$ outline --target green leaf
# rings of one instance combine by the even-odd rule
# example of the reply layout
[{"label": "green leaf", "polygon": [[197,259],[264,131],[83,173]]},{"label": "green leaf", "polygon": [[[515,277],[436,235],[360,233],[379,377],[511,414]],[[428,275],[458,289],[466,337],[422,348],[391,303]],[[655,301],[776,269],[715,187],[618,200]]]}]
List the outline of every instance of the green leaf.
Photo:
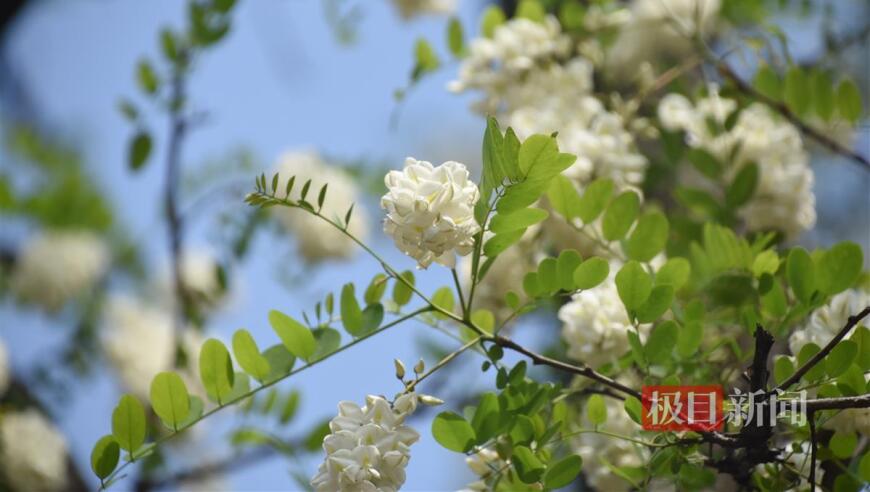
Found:
[{"label": "green leaf", "polygon": [[523,0],[517,5],[516,16],[518,18],[525,18],[537,22],[543,22],[546,16],[546,12],[541,4],[536,0]]},{"label": "green leaf", "polygon": [[421,38],[416,41],[414,48],[415,64],[412,74],[412,80],[417,81],[424,75],[430,72],[437,70],[440,66],[440,61],[436,53],[427,40]]},{"label": "green leaf", "polygon": [[774,361],[773,374],[775,383],[779,384],[784,381],[796,371],[790,357],[786,356],[776,356]]},{"label": "green leaf", "polygon": [[[797,355],[798,367],[803,366],[814,356],[820,351],[820,347],[813,343],[808,343],[802,347]],[[821,363],[818,363],[811,368],[808,372],[804,374],[803,379],[807,381],[813,381],[819,379],[824,376],[824,368],[825,364]]]},{"label": "green leaf", "polygon": [[642,262],[648,262],[664,249],[667,240],[669,229],[669,224],[667,218],[660,212],[652,212],[642,216],[638,221],[636,226],[629,237],[624,246],[625,251],[629,258],[635,260]]},{"label": "green leaf", "polygon": [[455,301],[453,292],[450,288],[445,286],[438,289],[435,292],[431,297],[432,304],[448,312],[453,312],[455,305]]},{"label": "green leaf", "polygon": [[264,382],[271,372],[271,368],[268,360],[260,352],[256,342],[248,331],[244,329],[240,329],[234,333],[232,342],[233,352],[242,369],[260,382]]},{"label": "green leaf", "polygon": [[95,475],[101,480],[109,476],[116,469],[120,456],[120,450],[119,445],[112,435],[107,435],[99,439],[93,448],[91,455],[91,467]]},{"label": "green leaf", "polygon": [[295,363],[295,357],[287,350],[283,344],[276,344],[266,349],[263,354],[270,366],[270,372],[265,381],[265,383],[273,382],[289,374]]},{"label": "green leaf", "polygon": [[151,136],[146,132],[140,129],[133,137],[130,141],[128,151],[128,163],[130,169],[136,171],[143,167],[151,153],[152,147],[152,141]]},{"label": "green leaf", "polygon": [[602,220],[602,231],[605,239],[609,241],[616,241],[623,238],[635,220],[639,211],[640,203],[638,195],[632,191],[626,191],[621,194],[607,207]]},{"label": "green leaf", "polygon": [[234,371],[230,355],[223,343],[211,337],[203,343],[200,351],[199,362],[200,376],[208,397],[220,405],[227,401],[226,396],[231,392],[234,382]]},{"label": "green leaf", "polygon": [[551,165],[556,156],[558,156],[558,147],[554,138],[547,135],[535,134],[523,141],[519,150],[519,168],[522,175],[529,176],[540,173],[542,169]]},{"label": "green leaf", "polygon": [[150,62],[144,59],[139,61],[137,68],[137,81],[141,89],[148,94],[152,94],[156,93],[159,87],[160,83],[159,79]]},{"label": "green leaf", "polygon": [[774,70],[770,66],[765,64],[760,67],[755,76],[753,82],[754,87],[762,94],[771,99],[780,101],[782,92],[782,83]]},{"label": "green leaf", "polygon": [[615,278],[617,288],[619,295],[625,306],[628,310],[634,310],[640,307],[647,300],[652,290],[652,279],[639,263],[635,261],[629,261],[620,269]]},{"label": "green leaf", "polygon": [[361,336],[364,330],[363,319],[363,314],[355,296],[355,286],[351,283],[347,283],[342,288],[340,300],[340,312],[343,325],[348,333],[355,337]]},{"label": "green leaf", "polygon": [[364,300],[366,304],[372,304],[380,302],[386,292],[387,284],[387,277],[383,274],[376,274],[371,281],[364,294]]},{"label": "green leaf", "polygon": [[548,200],[553,209],[560,214],[566,219],[572,219],[578,216],[581,203],[581,199],[571,180],[562,175],[557,175],[552,181],[547,193]]},{"label": "green leaf", "polygon": [[447,42],[449,50],[454,56],[459,57],[464,53],[464,38],[462,25],[458,18],[452,16],[448,23],[447,38]]},{"label": "green leaf", "polygon": [[497,27],[505,23],[506,17],[502,9],[495,5],[491,5],[487,7],[482,16],[481,23],[481,32],[485,38],[492,38]]},{"label": "green leaf", "polygon": [[682,329],[679,333],[677,341],[677,353],[683,358],[688,358],[694,355],[700,346],[703,339],[703,323],[698,320],[691,320],[686,322]]},{"label": "green leaf", "polygon": [[152,381],[150,389],[151,404],[154,411],[167,426],[176,431],[187,417],[190,410],[190,398],[184,382],[178,374],[171,372],[161,372],[156,375]]},{"label": "green leaf", "polygon": [[366,306],[362,313],[362,329],[361,336],[366,335],[379,328],[384,317],[384,309],[382,304],[377,303]]},{"label": "green leaf", "polygon": [[837,458],[844,459],[849,458],[854,451],[857,444],[857,436],[855,432],[850,432],[846,433],[837,431],[832,437],[829,442],[829,447],[831,451]]},{"label": "green leaf", "polygon": [[858,345],[854,342],[850,340],[841,340],[824,359],[826,372],[832,377],[836,377],[844,373],[850,366],[855,359],[858,352]]},{"label": "green leaf", "polygon": [[726,201],[726,205],[732,209],[740,207],[748,202],[756,190],[759,174],[758,166],[754,163],[750,163],[743,166],[728,187],[725,194]]},{"label": "green leaf", "polygon": [[816,289],[815,268],[813,261],[808,252],[803,247],[797,247],[792,249],[788,255],[786,269],[788,282],[791,288],[799,299],[806,304],[809,303]]},{"label": "green leaf", "polygon": [[538,267],[538,286],[547,294],[552,294],[559,290],[559,280],[557,276],[557,261],[553,258],[546,258],[541,261]]},{"label": "green leaf", "polygon": [[330,327],[322,326],[312,331],[313,334],[317,343],[317,349],[311,359],[312,361],[321,359],[335,352],[341,346],[341,334],[336,330]]},{"label": "green leaf", "polygon": [[861,274],[863,263],[863,253],[861,247],[852,242],[841,242],[824,252],[819,259],[815,271],[817,288],[828,295],[834,295],[847,289],[855,283]]},{"label": "green leaf", "polygon": [[643,323],[649,323],[658,320],[670,307],[674,298],[674,288],[670,285],[658,285],[653,287],[648,298],[637,310],[636,314],[638,322]]},{"label": "green leaf", "polygon": [[599,257],[591,257],[582,262],[574,271],[573,276],[574,285],[575,289],[582,290],[590,289],[598,285],[606,279],[609,274],[609,265],[607,261]]},{"label": "green leaf", "polygon": [[838,85],[837,96],[837,106],[840,115],[851,123],[857,123],[861,116],[862,108],[862,104],[860,92],[854,81],[850,79],[845,79]]},{"label": "green leaf", "polygon": [[627,396],[624,402],[623,406],[625,411],[630,418],[637,424],[641,424],[642,420],[642,406],[640,400],[632,396]]},{"label": "green leaf", "polygon": [[870,370],[870,329],[865,326],[859,326],[854,329],[854,332],[850,339],[857,344],[858,347],[856,363],[862,371],[866,371]]},{"label": "green leaf", "polygon": [[613,193],[614,185],[612,180],[604,178],[599,178],[588,185],[581,196],[578,211],[578,215],[585,224],[593,222],[604,210]]},{"label": "green leaf", "polygon": [[189,400],[190,403],[188,415],[178,426],[180,429],[185,428],[193,424],[193,422],[200,418],[203,414],[204,404],[200,398],[194,395],[190,395]]},{"label": "green leaf", "polygon": [[313,335],[309,329],[297,321],[283,313],[276,310],[270,310],[268,317],[271,326],[281,340],[286,349],[295,356],[306,360],[313,355],[316,349],[316,342]]},{"label": "green leaf", "polygon": [[557,262],[556,270],[559,286],[559,290],[567,291],[571,291],[575,290],[575,285],[574,274],[577,269],[582,263],[582,257],[576,250],[567,249],[560,252]]},{"label": "green leaf", "polygon": [[[413,293],[412,288],[405,284],[406,281],[412,287],[415,283],[415,278],[413,272],[409,271],[403,271],[399,276],[394,285],[392,294],[393,300],[399,307],[403,306],[410,302]],[[404,279],[404,282],[400,279]]]},{"label": "green leaf", "polygon": [[146,420],[144,408],[139,400],[135,397],[125,393],[121,398],[112,415],[112,432],[116,441],[122,449],[132,453],[140,448],[144,442],[146,435]]},{"label": "green leaf", "polygon": [[582,458],[578,455],[569,455],[550,466],[547,471],[544,477],[544,484],[545,488],[550,490],[563,488],[571,484],[580,473],[582,466]]},{"label": "green leaf", "polygon": [[490,231],[496,234],[500,234],[520,230],[525,231],[525,229],[546,219],[549,215],[547,211],[539,208],[523,208],[507,214],[498,214],[491,219],[490,226]]},{"label": "green leaf", "polygon": [[805,115],[809,108],[812,97],[809,79],[803,70],[797,66],[792,66],[786,73],[784,88],[784,98],[787,105],[791,108],[793,112],[799,116]]},{"label": "green leaf", "polygon": [[752,270],[753,274],[757,277],[761,277],[765,273],[773,275],[778,271],[780,263],[779,257],[776,251],[772,249],[766,250],[758,254],[753,261]]},{"label": "green leaf", "polygon": [[669,259],[656,273],[656,284],[661,285],[671,285],[676,291],[685,285],[689,278],[691,271],[691,267],[689,261],[684,258],[679,257],[675,257]]},{"label": "green leaf", "polygon": [[493,258],[497,256],[521,239],[525,231],[523,230],[519,230],[496,235],[490,238],[484,245],[483,251],[485,256],[489,258]]},{"label": "green leaf", "polygon": [[607,420],[607,410],[606,405],[602,396],[598,394],[592,394],[587,401],[586,410],[587,418],[592,425],[596,426],[604,424]]},{"label": "green leaf", "polygon": [[497,394],[488,392],[481,395],[479,404],[475,410],[471,424],[476,436],[476,442],[480,445],[496,435],[501,424],[500,419],[500,409]]},{"label": "green leaf", "polygon": [[860,461],[859,466],[859,472],[861,479],[867,482],[870,482],[870,451],[866,451]]},{"label": "green leaf", "polygon": [[487,333],[492,334],[495,328],[495,319],[493,314],[491,311],[484,309],[478,309],[473,312],[471,316],[471,322],[477,327]]},{"label": "green leaf", "polygon": [[463,417],[452,412],[442,412],[435,417],[432,424],[431,432],[436,441],[444,447],[455,452],[466,452],[474,445],[475,439],[475,433],[472,427]]},{"label": "green leaf", "polygon": [[515,469],[521,481],[530,484],[539,481],[543,475],[546,469],[545,465],[541,462],[529,448],[525,446],[515,446],[513,451],[512,460]]},{"label": "green leaf", "polygon": [[700,148],[692,148],[686,152],[686,157],[695,168],[710,179],[716,180],[721,176],[723,169],[722,163],[714,156],[710,153]]},{"label": "green leaf", "polygon": [[644,349],[646,357],[651,363],[663,363],[669,360],[671,352],[678,342],[678,325],[673,321],[668,320],[654,327],[650,334]]},{"label": "green leaf", "polygon": [[835,107],[835,100],[833,83],[828,73],[822,70],[818,70],[813,74],[812,83],[814,98],[815,112],[825,121],[829,121],[833,115]]}]

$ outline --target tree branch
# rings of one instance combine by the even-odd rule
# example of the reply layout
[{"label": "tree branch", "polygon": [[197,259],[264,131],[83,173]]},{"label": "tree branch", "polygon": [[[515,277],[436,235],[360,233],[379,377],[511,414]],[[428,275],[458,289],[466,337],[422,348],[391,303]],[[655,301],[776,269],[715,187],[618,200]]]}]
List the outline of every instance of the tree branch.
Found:
[{"label": "tree branch", "polygon": [[819,362],[827,356],[831,351],[848,333],[851,329],[855,326],[864,318],[870,315],[870,306],[867,306],[859,313],[849,318],[845,326],[829,341],[827,345],[812,357],[793,374],[777,386],[777,390],[784,390],[797,382],[810,370]]},{"label": "tree branch", "polygon": [[773,99],[759,92],[753,87],[738,76],[729,65],[718,59],[712,61],[720,74],[732,82],[737,89],[747,95],[763,103],[781,115],[798,128],[801,132],[832,152],[847,157],[870,170],[870,159],[852,150],[845,147],[838,142],[805,123],[801,118],[796,115],[783,103]]},{"label": "tree branch", "polygon": [[858,396],[840,397],[815,399],[806,400],[806,408],[808,413],[810,413],[821,410],[846,409],[855,408],[870,408],[870,393]]}]

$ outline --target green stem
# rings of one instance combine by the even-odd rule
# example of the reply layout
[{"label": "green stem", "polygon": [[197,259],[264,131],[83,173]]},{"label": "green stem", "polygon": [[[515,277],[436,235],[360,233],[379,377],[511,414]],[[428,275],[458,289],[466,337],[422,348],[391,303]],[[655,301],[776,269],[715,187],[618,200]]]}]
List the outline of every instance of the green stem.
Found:
[{"label": "green stem", "polygon": [[462,310],[464,320],[467,319],[470,314],[469,312],[470,306],[466,306],[460,281],[457,272],[455,268],[451,268],[451,272],[457,292]]},{"label": "green stem", "polygon": [[458,356],[470,348],[478,344],[481,338],[477,337],[441,359],[438,363],[406,386],[406,391],[413,391],[417,385],[445,366]]},{"label": "green stem", "polygon": [[[199,422],[220,411],[244,400],[287,379],[328,359],[388,329],[423,313],[431,311],[431,307],[427,306],[394,320],[371,332],[350,342],[331,353],[296,369],[279,378],[264,384],[254,389],[204,413],[187,425],[153,442],[147,449],[151,449],[177,437]],[[135,459],[135,453],[131,453],[131,459],[121,465],[106,479],[106,483],[111,483]],[[105,489],[101,486],[100,491]]]}]

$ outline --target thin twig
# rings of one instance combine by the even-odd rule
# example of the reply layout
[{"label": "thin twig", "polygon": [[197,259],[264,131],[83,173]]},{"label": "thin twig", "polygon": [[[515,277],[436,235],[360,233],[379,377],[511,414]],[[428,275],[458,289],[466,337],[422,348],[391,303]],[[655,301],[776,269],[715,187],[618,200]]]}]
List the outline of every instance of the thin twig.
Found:
[{"label": "thin twig", "polygon": [[855,315],[850,317],[845,325],[828,343],[828,344],[812,357],[793,374],[777,386],[776,390],[784,390],[797,382],[810,370],[819,362],[827,356],[831,351],[849,332],[854,327],[864,318],[870,315],[870,306],[866,306],[862,311]]},{"label": "thin twig", "polygon": [[759,92],[751,85],[739,77],[730,66],[718,59],[710,59],[722,76],[730,80],[738,90],[763,103],[788,120],[804,134],[834,153],[844,156],[870,170],[870,159],[844,146],[806,123],[789,109],[787,105],[780,101],[771,98]]}]

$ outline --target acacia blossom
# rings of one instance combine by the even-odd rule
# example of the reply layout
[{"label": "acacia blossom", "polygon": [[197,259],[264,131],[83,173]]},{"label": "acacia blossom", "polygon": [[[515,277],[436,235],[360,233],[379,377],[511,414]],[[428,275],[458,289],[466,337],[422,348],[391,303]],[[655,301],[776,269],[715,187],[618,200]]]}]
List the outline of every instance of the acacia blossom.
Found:
[{"label": "acacia blossom", "polygon": [[67,489],[67,444],[64,437],[45,416],[33,409],[0,413],[0,468],[7,484],[16,492],[39,491],[52,492]]},{"label": "acacia blossom", "polygon": [[514,18],[496,27],[491,38],[480,37],[470,41],[468,54],[463,60],[458,72],[458,78],[447,86],[453,92],[462,92],[468,90],[478,90],[484,94],[484,99],[474,105],[483,114],[497,113],[502,103],[502,98],[528,74],[532,74],[537,69],[552,62],[560,60],[569,54],[571,47],[570,38],[561,32],[560,24],[555,17],[549,16],[542,22],[537,22],[524,18]]},{"label": "acacia blossom", "polygon": [[[619,270],[619,265],[614,263],[611,267],[611,274],[607,279],[596,287],[573,294],[571,301],[562,306],[558,313],[559,319],[563,322],[562,337],[568,346],[567,356],[579,361],[595,369],[605,364],[615,362],[623,355],[629,351],[628,332],[634,328],[628,317],[626,310],[619,296],[615,282],[615,272]],[[639,331],[645,335],[650,326],[645,324],[639,326]]]},{"label": "acacia blossom", "polygon": [[[220,266],[212,253],[204,249],[191,249],[184,251],[181,255],[179,263],[180,276],[186,294],[199,309],[215,308],[220,304],[226,293],[220,277]],[[163,303],[169,306],[173,305],[177,297],[171,271],[166,270],[159,281],[159,294]]]},{"label": "acacia blossom", "polygon": [[384,232],[393,238],[398,249],[416,260],[421,268],[427,268],[433,261],[451,267],[455,266],[455,254],[468,255],[473,249],[473,236],[481,230],[474,217],[474,207],[480,197],[477,185],[469,179],[469,173],[465,165],[454,161],[448,161],[436,167],[426,161],[420,161],[408,156],[403,171],[390,171],[384,178],[388,191],[381,199],[381,206],[387,213],[384,223]]},{"label": "acacia blossom", "polygon": [[11,374],[10,363],[7,349],[5,344],[1,338],[0,340],[0,398],[4,395],[9,386],[11,378]]},{"label": "acacia blossom", "polygon": [[385,491],[392,492],[399,490],[405,480],[405,468],[410,458],[410,446],[420,438],[419,434],[409,426],[404,425],[404,419],[416,410],[418,396],[414,393],[407,393],[398,397],[392,404],[382,397],[370,395],[366,397],[366,404],[360,408],[355,402],[343,401],[338,404],[338,414],[329,424],[331,433],[324,438],[322,446],[327,456],[310,482],[317,492]]},{"label": "acacia blossom", "polygon": [[685,131],[688,146],[702,149],[717,157],[724,166],[724,179],[731,181],[748,163],[756,163],[759,173],[755,191],[747,203],[739,209],[738,213],[750,231],[779,230],[789,239],[794,239],[802,232],[811,228],[816,222],[815,197],[813,191],[814,175],[809,165],[809,156],[805,149],[798,129],[761,103],[754,103],[741,110],[731,130],[725,130],[725,122],[737,108],[736,102],[719,96],[715,86],[711,86],[709,95],[693,104],[680,94],[670,94],[660,101],[658,111],[659,119],[665,129]]},{"label": "acacia blossom", "polygon": [[96,234],[88,231],[54,230],[40,232],[29,240],[21,250],[21,255],[16,262],[10,281],[10,288],[21,300],[39,305],[50,311],[58,311],[70,300],[85,295],[93,290],[98,280],[105,275],[109,268],[110,256],[107,246]]},{"label": "acacia blossom", "polygon": [[[315,202],[321,187],[328,183],[328,187],[321,214],[329,219],[342,221],[348,210],[359,199],[359,192],[351,177],[344,171],[327,164],[319,154],[313,151],[285,152],[279,159],[275,171],[279,174],[278,195],[283,198],[289,178],[295,176],[294,186],[289,199],[296,200],[301,199],[301,192],[305,182],[311,179],[311,184],[306,198],[310,204]],[[282,207],[273,207],[273,212],[278,222],[295,236],[298,246],[298,251],[305,260],[314,263],[330,259],[345,259],[351,257],[356,247],[354,241],[325,221],[304,211]],[[367,239],[369,227],[369,217],[363,207],[355,207],[352,218],[347,227],[348,232],[362,241]]]}]

